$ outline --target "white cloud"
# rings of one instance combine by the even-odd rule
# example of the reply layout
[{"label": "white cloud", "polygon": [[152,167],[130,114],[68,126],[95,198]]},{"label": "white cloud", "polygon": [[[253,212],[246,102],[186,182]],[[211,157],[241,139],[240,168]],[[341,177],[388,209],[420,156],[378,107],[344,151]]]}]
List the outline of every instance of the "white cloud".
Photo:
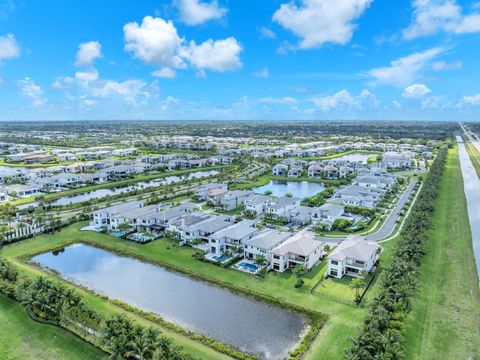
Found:
[{"label": "white cloud", "polygon": [[75,79],[76,79],[83,82],[90,82],[95,81],[99,79],[99,75],[97,70],[93,68],[86,71],[80,71],[75,73]]},{"label": "white cloud", "polygon": [[75,61],[76,66],[91,66],[95,60],[102,56],[101,48],[101,44],[97,41],[92,41],[88,42],[79,44],[79,49],[76,55],[76,63]]},{"label": "white cloud", "polygon": [[240,52],[242,51],[242,47],[235,38],[231,37],[223,40],[215,40],[210,39],[198,45],[193,41],[191,41],[189,47],[185,49],[189,62],[195,67],[200,70],[211,70],[219,72],[232,71],[241,68],[242,64],[240,57]]},{"label": "white cloud", "polygon": [[162,68],[162,69],[152,72],[152,75],[159,78],[175,78],[176,76],[176,72],[173,70],[169,68]]},{"label": "white cloud", "polygon": [[470,14],[464,15],[462,7],[458,4],[456,0],[413,0],[413,10],[412,23],[403,32],[404,38],[411,39],[436,34],[440,32],[459,34],[480,32],[480,13],[474,12]]},{"label": "white cloud", "polygon": [[402,97],[409,99],[419,99],[424,97],[430,93],[431,91],[426,85],[422,84],[413,84],[411,85],[406,87],[402,93]]},{"label": "white cloud", "polygon": [[276,33],[272,30],[269,28],[265,27],[261,27],[259,30],[260,33],[262,38],[269,39],[275,39],[276,37]]},{"label": "white cloud", "polygon": [[358,96],[353,96],[345,89],[344,89],[330,96],[326,96],[312,99],[313,103],[319,108],[325,112],[332,110],[343,109],[356,109],[361,110],[371,108],[377,108],[379,104],[379,100],[374,94],[367,90],[363,90]]},{"label": "white cloud", "polygon": [[436,71],[451,70],[461,69],[463,66],[463,62],[461,61],[456,61],[449,63],[445,61],[437,61],[432,64],[432,70]]},{"label": "white cloud", "polygon": [[295,0],[288,3],[281,4],[280,8],[274,13],[273,20],[277,22],[283,27],[291,31],[301,39],[298,48],[303,49],[315,48],[329,42],[343,45],[350,41],[354,30],[358,26],[355,22],[371,4],[372,0],[301,0],[299,6]]},{"label": "white cloud", "polygon": [[242,47],[234,37],[218,40],[209,39],[197,45],[193,40],[186,44],[186,40],[178,35],[177,30],[171,21],[166,21],[160,18],[153,18],[147,15],[140,26],[135,22],[124,25],[125,49],[132,53],[134,57],[148,64],[158,66],[162,68],[152,74],[158,77],[174,77],[174,69],[186,68],[188,64],[196,68],[199,76],[205,76],[205,69],[219,72],[238,70],[242,65],[240,58]]},{"label": "white cloud", "polygon": [[20,56],[20,48],[13,34],[8,34],[5,36],[0,36],[0,60],[16,58]]},{"label": "white cloud", "polygon": [[464,96],[461,101],[461,104],[472,106],[476,106],[480,105],[480,93],[472,96]]},{"label": "white cloud", "polygon": [[269,97],[266,97],[258,99],[258,102],[262,104],[293,104],[297,102],[297,99],[292,97],[283,97],[279,98]]},{"label": "white cloud", "polygon": [[267,67],[264,67],[264,68],[260,70],[253,73],[253,76],[261,78],[268,78],[269,76],[269,71]]},{"label": "white cloud", "polygon": [[108,98],[118,96],[129,105],[137,105],[142,104],[155,93],[158,89],[157,83],[155,82],[150,85],[141,80],[131,79],[122,82],[118,82],[113,80],[101,80],[92,84],[90,88],[91,93],[93,97]]},{"label": "white cloud", "polygon": [[185,64],[180,54],[181,49],[184,39],[180,38],[172,21],[166,21],[160,18],[154,18],[150,16],[146,16],[143,20],[141,26],[136,22],[128,23],[124,26],[125,50],[131,53],[136,58],[147,64],[154,65],[164,68],[184,68]]},{"label": "white cloud", "polygon": [[41,86],[37,85],[33,80],[26,76],[23,80],[18,80],[17,83],[21,93],[30,100],[33,106],[38,107],[45,105],[47,103],[47,99],[44,96],[44,92]]},{"label": "white cloud", "polygon": [[203,2],[199,0],[177,0],[176,5],[179,11],[180,15],[180,20],[184,23],[188,25],[199,25],[211,20],[217,20],[222,18],[227,14],[228,10],[219,6],[218,1],[216,0],[209,2]]},{"label": "white cloud", "polygon": [[367,75],[374,78],[374,84],[386,84],[398,86],[404,86],[415,81],[419,76],[421,71],[422,71],[428,67],[433,59],[442,53],[443,49],[438,47],[421,52],[418,52],[398,59],[391,62],[390,66],[377,68],[371,70],[367,72]]}]

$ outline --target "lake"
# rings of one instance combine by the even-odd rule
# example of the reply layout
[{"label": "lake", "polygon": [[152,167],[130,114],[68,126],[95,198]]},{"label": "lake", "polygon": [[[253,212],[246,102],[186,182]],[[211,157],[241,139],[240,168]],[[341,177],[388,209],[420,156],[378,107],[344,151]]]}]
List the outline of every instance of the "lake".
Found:
[{"label": "lake", "polygon": [[469,157],[464,144],[458,136],[457,139],[459,150],[459,156],[464,185],[464,191],[466,199],[472,238],[473,249],[477,270],[477,274],[480,278],[480,180]]},{"label": "lake", "polygon": [[130,191],[170,184],[178,183],[184,180],[198,179],[219,174],[219,171],[215,170],[211,170],[209,171],[200,171],[191,173],[187,175],[177,176],[174,175],[148,181],[139,182],[133,185],[124,187],[104,189],[97,190],[72,196],[67,196],[59,198],[51,203],[54,206],[63,206],[71,204],[78,203],[94,199],[100,199],[107,196],[112,196],[122,194]]},{"label": "lake", "polygon": [[349,154],[334,158],[334,160],[346,160],[351,162],[355,162],[359,163],[366,164],[368,163],[368,159],[372,157],[376,157],[377,155],[378,154],[368,153],[353,153]]},{"label": "lake", "polygon": [[319,183],[306,181],[286,181],[272,180],[268,184],[258,187],[252,189],[255,193],[260,194],[264,194],[268,191],[271,191],[272,195],[276,197],[281,197],[288,193],[292,194],[292,196],[297,197],[303,199],[311,197],[324,190],[326,187]]},{"label": "lake", "polygon": [[47,268],[57,271],[65,278],[113,298],[118,299],[142,310],[157,314],[166,320],[185,328],[234,346],[245,352],[253,353],[266,359],[283,359],[298,342],[302,332],[307,327],[307,319],[301,314],[270,305],[190,277],[171,271],[159,266],[142,262],[132,258],[120,256],[105,250],[82,244],[72,244],[56,255],[51,252],[35,256],[32,260]]}]

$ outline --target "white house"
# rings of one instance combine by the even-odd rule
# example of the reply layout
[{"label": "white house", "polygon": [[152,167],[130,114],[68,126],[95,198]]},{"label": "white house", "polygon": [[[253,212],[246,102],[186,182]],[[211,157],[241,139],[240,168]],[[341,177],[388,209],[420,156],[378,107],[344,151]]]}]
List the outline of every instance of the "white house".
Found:
[{"label": "white house", "polygon": [[228,227],[221,230],[210,236],[209,241],[209,248],[211,253],[218,255],[220,255],[227,251],[230,248],[234,246],[242,250],[245,242],[253,238],[258,232],[258,230],[255,226],[255,222],[250,220],[244,220],[240,222]]},{"label": "white house", "polygon": [[379,247],[376,243],[366,241],[365,238],[357,235],[352,235],[348,237],[341,243],[328,255],[327,259],[328,263],[327,274],[337,278],[341,278],[345,275],[354,276],[361,276],[362,271],[370,272],[375,264],[377,259]]},{"label": "white house", "polygon": [[272,199],[272,197],[267,195],[255,194],[245,199],[244,203],[245,207],[245,211],[255,212],[256,215],[262,214],[264,211],[266,206]]},{"label": "white house", "polygon": [[272,269],[279,272],[283,272],[300,264],[304,265],[305,269],[310,269],[321,261],[321,258],[323,254],[323,245],[320,241],[316,240],[316,235],[312,232],[304,230],[294,235],[282,243],[271,251],[272,257]]},{"label": "white house", "polygon": [[276,164],[272,169],[272,175],[275,176],[287,176],[288,174],[289,167],[287,165],[283,164]]},{"label": "white house", "polygon": [[271,268],[271,260],[272,258],[271,251],[286,240],[291,237],[291,234],[287,232],[282,232],[277,230],[269,229],[261,232],[256,235],[251,239],[246,242],[244,248],[244,257],[247,259],[254,260],[260,255],[264,256],[269,268]]},{"label": "white house", "polygon": [[282,217],[284,216],[288,216],[289,212],[295,207],[300,206],[301,199],[296,197],[289,197],[285,196],[279,198],[273,199],[267,203],[265,210],[266,213],[271,214]]},{"label": "white house", "polygon": [[317,223],[321,223],[325,225],[330,229],[334,222],[341,217],[344,213],[344,208],[342,205],[327,203],[312,209],[312,221]]},{"label": "white house", "polygon": [[222,195],[220,199],[219,204],[224,210],[229,211],[234,209],[239,206],[243,205],[243,204],[246,199],[254,194],[252,190],[233,190],[227,192]]},{"label": "white house", "polygon": [[197,187],[196,192],[196,194],[199,200],[203,201],[207,200],[208,196],[210,190],[216,189],[220,189],[220,191],[224,192],[228,191],[227,184],[215,183],[210,183],[212,184],[208,184],[202,185]]}]

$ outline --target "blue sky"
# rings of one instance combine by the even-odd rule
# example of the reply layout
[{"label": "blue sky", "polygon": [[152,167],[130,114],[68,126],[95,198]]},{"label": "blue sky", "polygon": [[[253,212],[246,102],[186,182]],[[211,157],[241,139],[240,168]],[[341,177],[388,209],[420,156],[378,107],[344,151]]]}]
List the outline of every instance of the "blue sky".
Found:
[{"label": "blue sky", "polygon": [[480,2],[453,0],[217,0],[124,1],[112,0],[51,0],[47,1],[19,0],[0,0],[0,120],[125,119],[396,119],[478,120],[480,112]]}]

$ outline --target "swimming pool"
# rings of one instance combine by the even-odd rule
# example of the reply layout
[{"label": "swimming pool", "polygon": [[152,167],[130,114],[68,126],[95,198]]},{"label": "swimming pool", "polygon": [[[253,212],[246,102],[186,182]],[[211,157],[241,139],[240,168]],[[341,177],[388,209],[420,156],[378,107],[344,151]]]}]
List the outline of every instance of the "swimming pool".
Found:
[{"label": "swimming pool", "polygon": [[111,235],[115,237],[119,237],[118,238],[122,237],[126,235],[126,232],[124,231],[118,231],[111,234]]},{"label": "swimming pool", "polygon": [[249,271],[253,272],[257,272],[258,268],[258,266],[245,262],[243,262],[238,265]]}]

